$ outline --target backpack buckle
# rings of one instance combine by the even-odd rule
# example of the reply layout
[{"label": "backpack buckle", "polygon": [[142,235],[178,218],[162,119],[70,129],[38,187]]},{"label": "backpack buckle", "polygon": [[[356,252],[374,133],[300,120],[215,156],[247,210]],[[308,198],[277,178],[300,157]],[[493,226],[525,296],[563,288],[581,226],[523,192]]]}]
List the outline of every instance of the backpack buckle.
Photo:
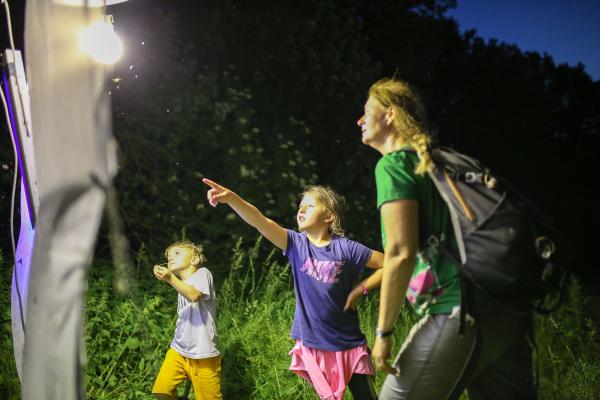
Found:
[{"label": "backpack buckle", "polygon": [[488,189],[495,189],[497,184],[497,182],[496,178],[491,175],[487,174],[485,174],[483,178],[485,185]]},{"label": "backpack buckle", "polygon": [[554,253],[556,249],[553,241],[549,238],[545,236],[540,236],[535,239],[535,246],[536,250],[540,257],[546,260],[550,259],[550,258]]},{"label": "backpack buckle", "polygon": [[483,173],[471,172],[466,172],[465,175],[465,182],[468,183],[479,183],[483,182]]},{"label": "backpack buckle", "polygon": [[435,248],[439,247],[440,241],[435,235],[430,235],[428,239],[427,240],[427,245],[430,247]]}]

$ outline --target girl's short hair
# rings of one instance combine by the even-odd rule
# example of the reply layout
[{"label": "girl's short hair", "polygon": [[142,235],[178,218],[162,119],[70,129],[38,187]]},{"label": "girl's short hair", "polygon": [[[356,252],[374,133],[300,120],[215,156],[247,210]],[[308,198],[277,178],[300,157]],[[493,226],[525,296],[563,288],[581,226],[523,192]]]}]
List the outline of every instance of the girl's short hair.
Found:
[{"label": "girl's short hair", "polygon": [[332,215],[333,219],[330,225],[330,232],[339,236],[344,236],[345,234],[341,225],[343,200],[341,196],[337,194],[334,190],[327,186],[315,185],[309,185],[303,191],[300,197],[302,198],[307,194],[313,195],[316,202],[328,211]]},{"label": "girl's short hair", "polygon": [[197,244],[187,241],[177,241],[168,246],[165,251],[165,258],[171,248],[177,247],[186,248],[192,251],[193,256],[198,257],[199,261],[196,266],[199,267],[207,260],[204,254],[202,245]]}]

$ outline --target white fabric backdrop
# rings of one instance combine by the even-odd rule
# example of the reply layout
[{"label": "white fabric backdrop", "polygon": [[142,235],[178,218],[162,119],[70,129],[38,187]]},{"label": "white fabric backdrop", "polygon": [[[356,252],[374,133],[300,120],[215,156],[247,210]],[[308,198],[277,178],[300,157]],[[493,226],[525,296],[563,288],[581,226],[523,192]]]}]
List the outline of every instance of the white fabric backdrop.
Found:
[{"label": "white fabric backdrop", "polygon": [[111,136],[109,99],[106,85],[107,71],[79,51],[77,32],[100,15],[104,9],[62,5],[56,0],[28,0],[26,5],[25,24],[25,58],[30,90],[34,144],[40,199],[28,291],[25,342],[23,355],[22,398],[26,400],[53,399],[67,400],[84,398],[84,392],[81,365],[84,361],[83,324],[83,299],[86,268],[91,258],[106,196],[106,188],[113,180],[115,161],[114,143]]}]

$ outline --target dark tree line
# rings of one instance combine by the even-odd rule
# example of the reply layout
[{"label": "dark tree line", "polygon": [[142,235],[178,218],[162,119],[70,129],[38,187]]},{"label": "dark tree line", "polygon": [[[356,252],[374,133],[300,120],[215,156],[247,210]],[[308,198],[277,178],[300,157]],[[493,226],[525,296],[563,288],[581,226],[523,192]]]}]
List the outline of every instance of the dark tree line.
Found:
[{"label": "dark tree line", "polygon": [[[578,274],[599,279],[593,234],[600,221],[593,192],[598,183],[600,139],[600,82],[592,80],[582,66],[556,65],[550,56],[524,51],[513,45],[480,39],[474,30],[461,35],[456,22],[445,15],[457,3],[452,0],[361,1],[357,0],[279,1],[216,0],[200,1],[134,0],[112,8],[117,29],[126,40],[127,56],[117,67],[111,90],[114,104],[114,131],[121,146],[120,171],[116,181],[122,214],[133,251],[143,246],[154,261],[168,242],[182,235],[205,244],[212,267],[225,272],[233,243],[239,235],[257,236],[225,207],[209,210],[200,178],[207,175],[234,188],[283,225],[293,227],[298,192],[308,183],[328,184],[346,196],[345,226],[352,236],[379,248],[379,222],[375,204],[373,169],[378,155],[360,143],[360,132],[356,125],[369,85],[380,77],[395,75],[414,84],[424,97],[438,144],[449,145],[479,157],[534,198],[555,218],[576,244]],[[97,255],[109,258],[103,228]],[[3,196],[8,186],[8,172],[0,170]],[[10,153],[2,146],[3,163],[10,163]],[[6,196],[0,205],[7,216]]]}]

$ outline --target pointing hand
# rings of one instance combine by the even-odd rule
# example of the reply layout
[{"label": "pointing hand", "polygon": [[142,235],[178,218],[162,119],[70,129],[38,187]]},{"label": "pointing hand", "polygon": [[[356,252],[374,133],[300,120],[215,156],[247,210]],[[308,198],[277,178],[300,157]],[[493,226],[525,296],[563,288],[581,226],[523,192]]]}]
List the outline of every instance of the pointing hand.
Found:
[{"label": "pointing hand", "polygon": [[202,181],[211,188],[207,193],[207,199],[211,206],[216,207],[218,203],[228,203],[232,196],[233,192],[226,188],[207,178],[203,178]]}]

